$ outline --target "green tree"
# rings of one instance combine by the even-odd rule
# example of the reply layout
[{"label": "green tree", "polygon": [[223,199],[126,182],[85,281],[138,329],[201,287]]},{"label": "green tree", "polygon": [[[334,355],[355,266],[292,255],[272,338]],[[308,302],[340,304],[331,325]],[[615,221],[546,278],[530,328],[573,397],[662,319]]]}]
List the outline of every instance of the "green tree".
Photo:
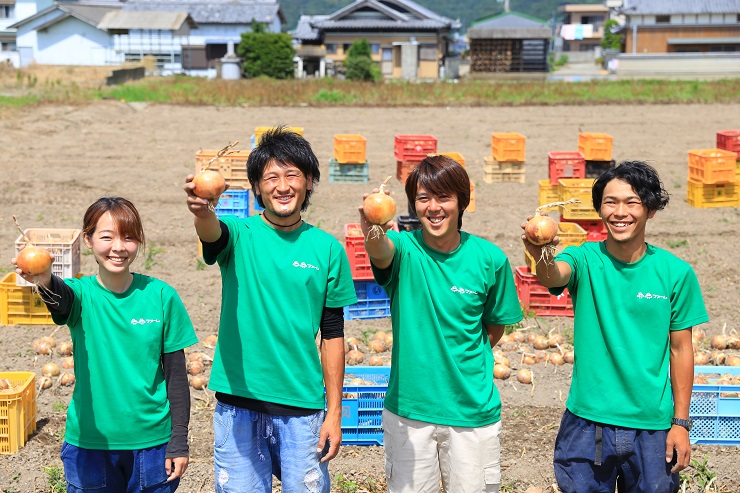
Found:
[{"label": "green tree", "polygon": [[371,58],[371,47],[365,38],[353,42],[344,61],[344,65],[346,70],[346,78],[350,80],[370,81],[375,82],[383,78],[379,68]]},{"label": "green tree", "polygon": [[610,19],[605,22],[604,27],[604,33],[601,44],[603,49],[610,50],[621,50],[623,35],[621,34],[616,34],[611,31],[620,25],[616,20]]},{"label": "green tree", "polygon": [[276,33],[266,32],[264,24],[252,21],[252,31],[242,33],[240,42],[237,48],[237,55],[243,58],[242,71],[246,78],[252,78],[262,76],[278,79],[285,79],[292,78],[294,74],[293,61],[295,54],[291,36],[286,33]]}]

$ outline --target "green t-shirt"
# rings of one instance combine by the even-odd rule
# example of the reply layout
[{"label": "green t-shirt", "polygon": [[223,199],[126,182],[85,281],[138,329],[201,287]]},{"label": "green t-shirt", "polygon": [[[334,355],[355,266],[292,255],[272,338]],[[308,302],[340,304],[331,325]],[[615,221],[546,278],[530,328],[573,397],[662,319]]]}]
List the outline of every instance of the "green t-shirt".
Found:
[{"label": "green t-shirt", "polygon": [[259,215],[243,218],[227,215],[219,218],[229,228],[229,243],[216,258],[203,258],[209,265],[218,260],[222,277],[222,303],[218,339],[208,388],[215,391],[268,402],[311,409],[324,409],[323,376],[316,340],[324,307],[337,308],[357,302],[349,263],[343,245],[329,234],[304,222],[298,229],[290,232],[281,232],[264,223]]},{"label": "green t-shirt", "polygon": [[432,249],[423,242],[421,230],[399,233],[388,231],[388,236],[395,244],[395,254],[391,266],[382,270],[373,267],[375,278],[385,289],[390,299],[394,341],[390,379],[384,407],[397,415],[416,420],[448,426],[479,427],[499,421],[501,404],[499,394],[493,380],[493,361],[492,350],[484,324],[513,324],[523,319],[508,258],[498,247],[476,236],[461,231],[461,242],[456,250],[446,253]]},{"label": "green t-shirt", "polygon": [[[576,247],[568,247],[555,259],[568,262],[573,273],[567,287],[572,297],[575,311],[574,328],[575,359],[570,391],[566,406],[573,413],[585,419],[601,423],[637,429],[660,430],[669,428],[673,413],[672,390],[669,373],[670,331],[682,330],[709,321],[695,273],[689,264],[666,251],[649,245],[643,257],[634,263],[625,263],[608,254],[605,242],[589,243]],[[560,295],[564,288],[552,288],[549,292]]]},{"label": "green t-shirt", "polygon": [[73,344],[76,382],[67,414],[65,441],[80,448],[103,450],[137,450],[167,443],[171,435],[171,421],[169,404],[161,359],[163,353],[175,352],[198,342],[191,321],[177,292],[163,281],[134,272],[131,286],[124,293],[115,293],[100,285],[95,276],[63,280],[74,291],[74,303],[68,316],[53,315],[54,323],[69,326]]}]

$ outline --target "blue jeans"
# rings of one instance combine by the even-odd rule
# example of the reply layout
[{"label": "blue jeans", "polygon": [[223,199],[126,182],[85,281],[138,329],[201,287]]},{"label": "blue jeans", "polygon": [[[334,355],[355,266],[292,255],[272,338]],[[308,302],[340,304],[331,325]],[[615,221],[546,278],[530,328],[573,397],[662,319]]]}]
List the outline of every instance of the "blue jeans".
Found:
[{"label": "blue jeans", "polygon": [[180,478],[167,483],[168,474],[165,469],[166,444],[139,450],[99,450],[79,448],[64,441],[60,453],[63,464],[68,493],[172,493],[178,488]]},{"label": "blue jeans", "polygon": [[[599,424],[579,417],[566,410],[563,416],[555,445],[554,458],[555,474],[559,488],[565,493],[614,493],[616,487],[620,493],[676,493],[679,489],[679,474],[669,472],[675,464],[675,458],[670,464],[665,461],[666,438],[668,430],[640,430]],[[597,445],[597,426],[601,427],[602,440],[600,454]],[[601,458],[601,465],[597,464],[599,454]]]},{"label": "blue jeans", "polygon": [[282,481],[282,492],[287,493],[330,493],[330,480],[327,463],[320,463],[321,453],[317,453],[320,430],[325,416],[324,410],[309,416],[275,416],[236,407],[218,402],[214,414],[214,452],[215,484],[217,493],[272,493],[272,475]]}]

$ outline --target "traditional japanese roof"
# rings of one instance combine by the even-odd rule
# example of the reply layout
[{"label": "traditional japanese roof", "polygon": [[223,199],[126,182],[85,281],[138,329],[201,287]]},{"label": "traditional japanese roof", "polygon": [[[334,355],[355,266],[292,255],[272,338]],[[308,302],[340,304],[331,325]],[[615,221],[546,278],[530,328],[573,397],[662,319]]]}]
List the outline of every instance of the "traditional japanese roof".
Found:
[{"label": "traditional japanese roof", "polygon": [[627,16],[638,15],[661,15],[684,14],[740,14],[740,0],[633,0],[625,0],[621,9]]},{"label": "traditional japanese roof", "polygon": [[98,28],[106,30],[120,30],[143,29],[170,31],[179,31],[186,23],[192,28],[198,27],[191,17],[187,12],[180,12],[170,11],[166,12],[142,11],[125,11],[118,10],[108,12],[99,23]]},{"label": "traditional japanese roof", "polygon": [[123,4],[119,2],[99,2],[95,3],[89,2],[81,3],[56,2],[50,6],[7,27],[14,29],[42,18],[48,17],[48,21],[33,28],[38,31],[48,28],[70,17],[78,19],[81,21],[96,27],[107,13],[121,8]]},{"label": "traditional japanese roof", "polygon": [[261,23],[270,23],[279,17],[281,24],[286,22],[285,16],[280,5],[277,0],[128,0],[123,7],[123,11],[167,11],[188,12],[197,24],[237,24],[250,25],[253,19]]},{"label": "traditional japanese roof", "polygon": [[426,8],[410,0],[357,0],[349,5],[327,16],[315,16],[307,21],[313,28],[324,31],[390,30],[445,30],[456,29],[460,27],[460,22],[437,14]]},{"label": "traditional japanese roof", "polygon": [[486,18],[473,22],[467,33],[469,39],[535,39],[548,38],[553,35],[551,28],[547,26],[546,22],[517,12],[506,12],[501,14]]},{"label": "traditional japanese roof", "polygon": [[328,15],[319,15],[311,16],[302,14],[297,23],[296,29],[290,33],[295,40],[306,41],[317,41],[321,39],[321,31],[318,29],[312,26],[312,22],[317,22],[322,21],[329,17]]}]

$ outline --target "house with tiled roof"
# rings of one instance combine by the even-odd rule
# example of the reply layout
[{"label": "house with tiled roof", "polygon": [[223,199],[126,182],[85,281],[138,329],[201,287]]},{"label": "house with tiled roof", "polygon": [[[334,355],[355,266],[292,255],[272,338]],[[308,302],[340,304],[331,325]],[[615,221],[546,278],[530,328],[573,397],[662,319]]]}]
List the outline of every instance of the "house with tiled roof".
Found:
[{"label": "house with tiled roof", "polygon": [[370,45],[373,59],[379,66],[384,77],[388,79],[438,79],[445,58],[449,55],[452,41],[452,32],[460,27],[460,22],[440,15],[411,0],[357,0],[331,14],[307,16],[301,16],[295,30],[291,33],[297,46],[297,55],[302,72],[308,75],[322,76],[326,74],[341,72],[341,67],[352,42],[365,38]]},{"label": "house with tiled roof", "polygon": [[623,0],[616,10],[625,16],[625,23],[623,31],[625,38],[625,53],[640,54],[675,53],[707,53],[740,52],[740,0]]}]

